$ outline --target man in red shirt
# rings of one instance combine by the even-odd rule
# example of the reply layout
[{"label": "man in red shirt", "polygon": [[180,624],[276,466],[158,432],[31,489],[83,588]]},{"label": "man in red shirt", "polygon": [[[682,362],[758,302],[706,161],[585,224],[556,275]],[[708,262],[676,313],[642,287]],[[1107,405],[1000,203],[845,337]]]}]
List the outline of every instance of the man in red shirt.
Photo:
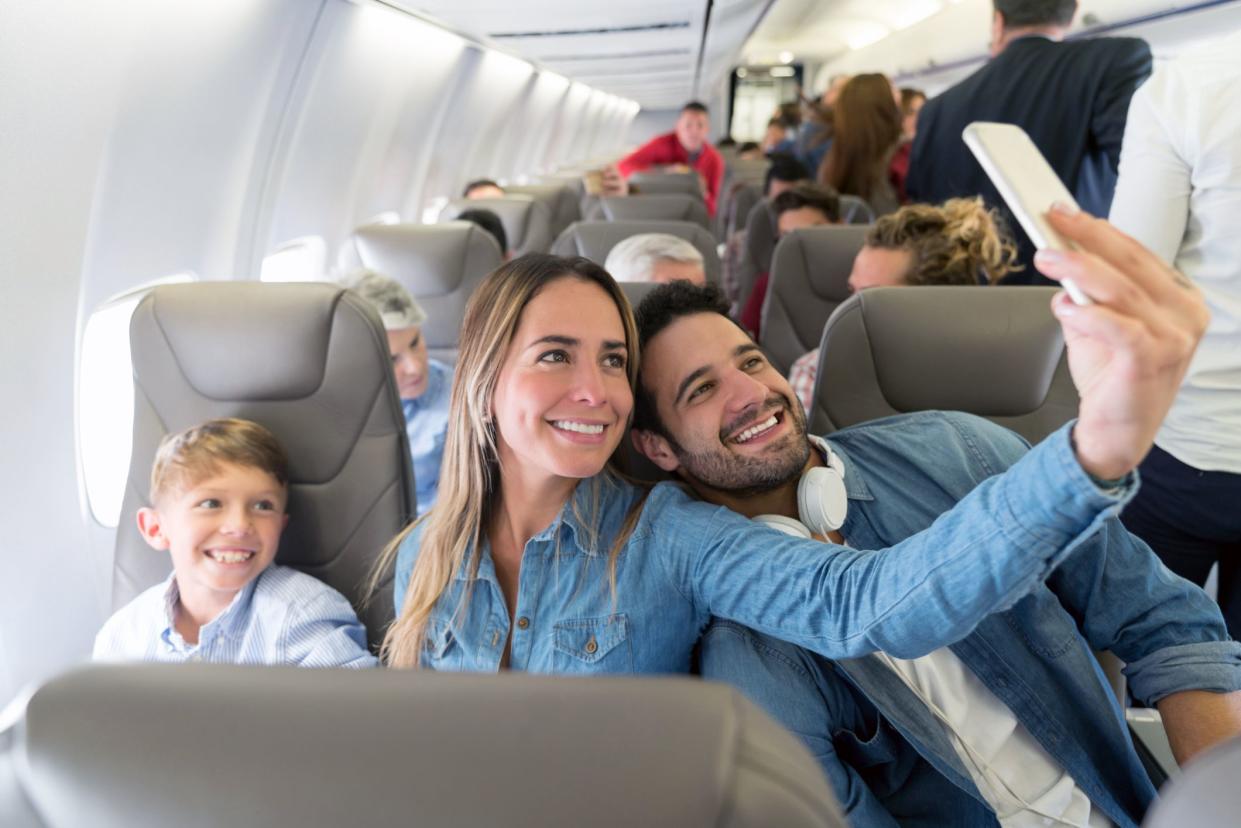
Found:
[{"label": "man in red shirt", "polygon": [[655,137],[621,160],[617,165],[621,174],[627,178],[633,173],[656,167],[673,166],[686,166],[698,172],[703,185],[705,203],[709,213],[714,216],[724,173],[724,164],[720,155],[706,140],[710,125],[707,107],[698,102],[689,102],[682,108],[674,132]]}]

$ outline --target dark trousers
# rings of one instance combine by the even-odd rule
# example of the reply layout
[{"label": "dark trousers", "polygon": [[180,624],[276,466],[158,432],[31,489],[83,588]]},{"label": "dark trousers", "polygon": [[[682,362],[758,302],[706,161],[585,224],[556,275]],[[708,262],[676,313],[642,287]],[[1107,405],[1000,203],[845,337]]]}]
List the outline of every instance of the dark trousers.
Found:
[{"label": "dark trousers", "polygon": [[1121,515],[1126,528],[1147,543],[1172,571],[1202,586],[1213,564],[1219,564],[1219,601],[1230,635],[1241,640],[1241,475],[1222,472],[1202,471],[1181,462],[1156,446],[1140,466],[1141,485],[1138,494]]}]

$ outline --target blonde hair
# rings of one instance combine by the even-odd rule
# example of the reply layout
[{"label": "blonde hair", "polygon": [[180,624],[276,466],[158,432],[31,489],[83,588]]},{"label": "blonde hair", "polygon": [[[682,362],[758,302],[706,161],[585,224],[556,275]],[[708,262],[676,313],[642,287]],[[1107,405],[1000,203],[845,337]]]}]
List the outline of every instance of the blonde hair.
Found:
[{"label": "blonde hair", "polygon": [[165,436],[158,447],[152,468],[150,482],[150,499],[154,503],[170,492],[182,490],[210,476],[224,463],[256,468],[269,474],[284,487],[288,481],[288,461],[286,453],[273,433],[258,423],[237,418],[219,418]]},{"label": "blonde hair", "polygon": [[[380,653],[390,665],[402,668],[420,664],[426,627],[433,608],[464,564],[470,548],[478,549],[495,505],[499,471],[496,435],[492,421],[492,403],[497,380],[525,308],[547,284],[567,277],[598,284],[615,303],[624,328],[627,356],[626,373],[632,389],[638,372],[638,343],[632,310],[622,291],[604,269],[587,259],[528,254],[499,267],[480,284],[467,305],[460,335],[460,350],[454,374],[443,460],[436,504],[427,514],[397,535],[384,549],[370,579],[372,591],[393,564],[403,541],[417,525],[424,527],[417,559],[412,571],[403,606],[397,608],[397,617],[386,633]],[[614,591],[616,555],[636,520],[633,513],[612,549],[610,571]],[[600,478],[592,478],[592,500],[597,507]],[[472,556],[472,571],[476,575],[479,556]]]},{"label": "blonde hair", "polygon": [[994,283],[1009,273],[1022,268],[1016,261],[1016,248],[995,211],[987,209],[980,198],[955,198],[937,206],[922,204],[907,205],[896,212],[880,218],[866,236],[865,246],[910,251],[913,255],[910,269],[905,278],[908,285],[976,285],[982,283]]}]

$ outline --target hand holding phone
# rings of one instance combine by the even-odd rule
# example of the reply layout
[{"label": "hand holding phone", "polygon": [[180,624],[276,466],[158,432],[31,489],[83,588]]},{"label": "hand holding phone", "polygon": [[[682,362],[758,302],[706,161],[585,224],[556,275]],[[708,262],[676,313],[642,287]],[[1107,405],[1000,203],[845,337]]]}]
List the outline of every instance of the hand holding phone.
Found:
[{"label": "hand holding phone", "polygon": [[[1076,246],[1056,232],[1047,220],[1047,214],[1056,202],[1077,207],[1074,198],[1024,130],[1015,125],[980,121],[968,124],[962,137],[999,192],[1025,232],[1039,249],[1076,250]],[[1060,282],[1075,304],[1086,305],[1092,301],[1070,278]]]}]

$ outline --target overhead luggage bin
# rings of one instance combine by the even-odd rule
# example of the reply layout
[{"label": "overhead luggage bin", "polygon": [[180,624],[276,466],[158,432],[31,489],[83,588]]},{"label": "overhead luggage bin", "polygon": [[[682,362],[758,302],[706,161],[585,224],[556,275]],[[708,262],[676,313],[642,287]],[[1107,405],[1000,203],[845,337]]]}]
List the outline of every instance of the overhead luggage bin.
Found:
[{"label": "overhead luggage bin", "polygon": [[91,667],[62,675],[36,691],[0,746],[0,762],[21,768],[0,796],[28,801],[28,825],[41,827],[144,828],[244,825],[298,828],[332,828],[356,824],[408,824],[426,828],[461,826],[643,828],[845,828],[846,824],[818,765],[799,740],[726,685],[681,678],[566,678],[511,673],[486,675],[394,670],[364,671],[188,664]]}]

